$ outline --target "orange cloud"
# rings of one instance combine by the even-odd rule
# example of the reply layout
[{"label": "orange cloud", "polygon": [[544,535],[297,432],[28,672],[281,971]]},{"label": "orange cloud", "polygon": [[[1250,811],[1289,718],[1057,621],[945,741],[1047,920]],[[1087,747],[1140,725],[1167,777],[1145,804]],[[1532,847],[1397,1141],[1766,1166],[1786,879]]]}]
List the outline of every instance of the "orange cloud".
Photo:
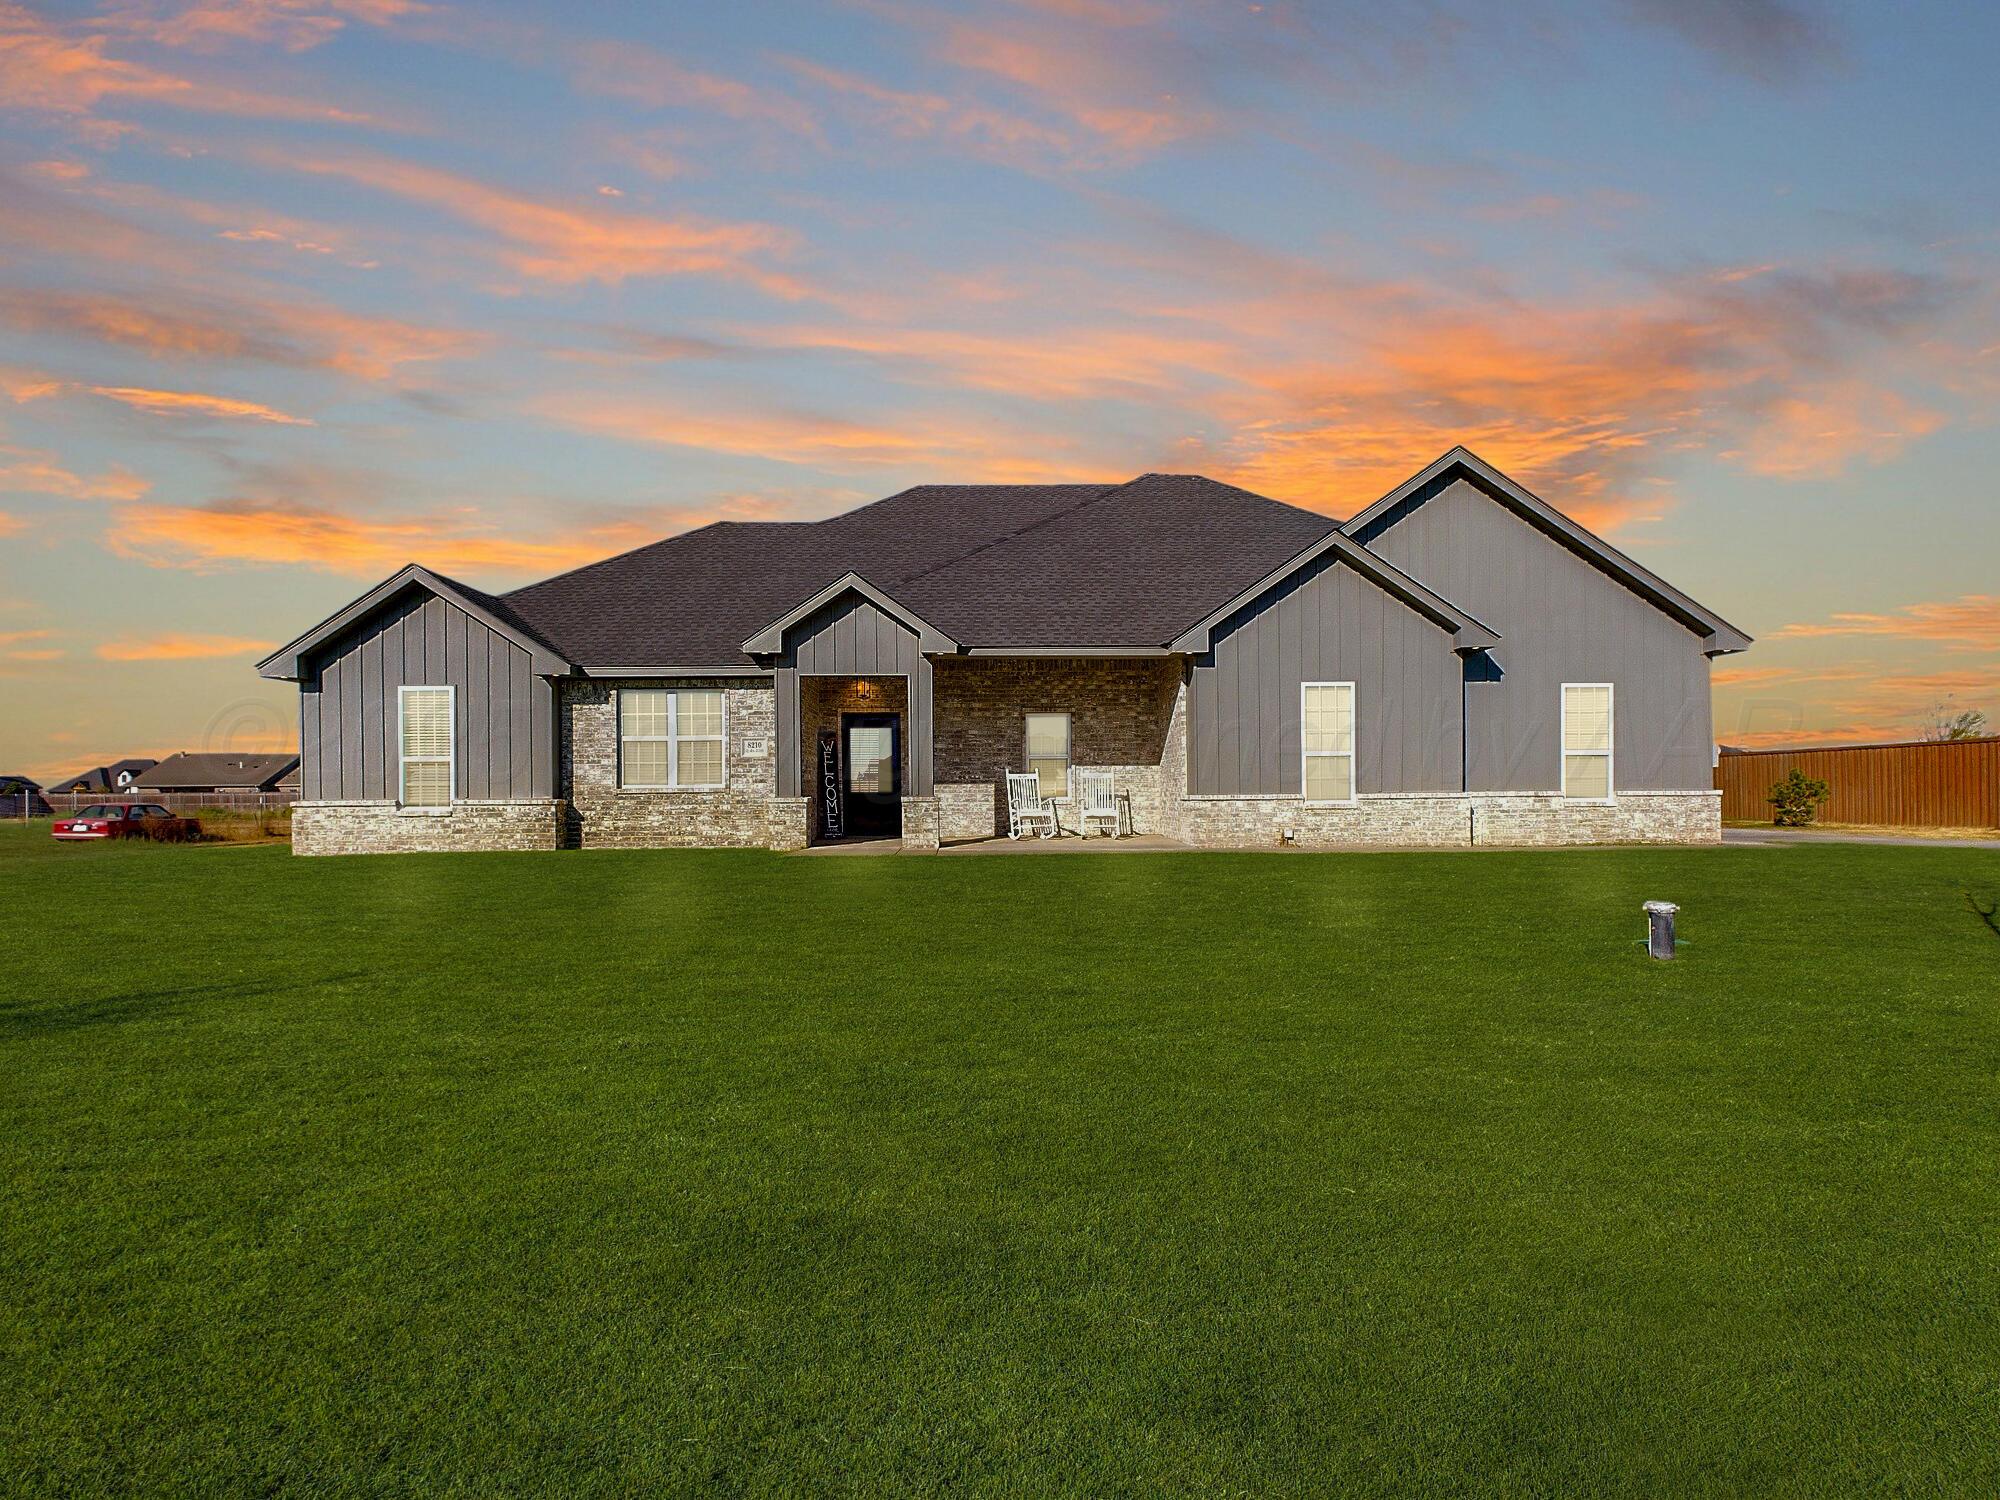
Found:
[{"label": "orange cloud", "polygon": [[317,425],[310,419],[293,416],[260,403],[199,393],[156,390],[142,388],[93,386],[86,388],[93,394],[153,413],[253,420],[282,425]]},{"label": "orange cloud", "polygon": [[1955,650],[2000,650],[2000,595],[1965,595],[1956,600],[1910,604],[1890,613],[1835,612],[1826,622],[1789,624],[1769,635],[1768,639],[1806,639],[1840,636],[1882,636],[1939,643]]},{"label": "orange cloud", "polygon": [[353,21],[380,27],[431,9],[415,0],[198,0],[181,6],[140,3],[117,5],[98,17],[97,25],[159,45],[209,50],[225,44],[243,42],[273,42],[288,51],[306,51],[331,39]]},{"label": "orange cloud", "polygon": [[[1723,743],[1750,748],[1903,741],[1918,738],[1929,724],[1934,706],[1949,700],[1954,706],[1983,707],[2000,718],[2000,668],[1948,672],[1866,673],[1866,685],[1790,704],[1755,698],[1740,705],[1741,728],[1727,729],[1728,706],[1718,705],[1717,738]],[[1789,709],[1790,722],[1778,725],[1758,724],[1780,709]],[[1808,729],[1808,719],[1828,727]]]},{"label": "orange cloud", "polygon": [[0,650],[11,651],[24,643],[52,639],[55,633],[48,629],[37,629],[11,632],[0,632]]},{"label": "orange cloud", "polygon": [[930,139],[970,147],[978,153],[1004,159],[1018,159],[1024,151],[1070,157],[1078,148],[1070,133],[973,101],[932,93],[900,90],[805,59],[792,58],[785,63],[798,76],[831,92],[869,125],[905,139]]},{"label": "orange cloud", "polygon": [[18,535],[27,530],[27,522],[22,518],[6,512],[0,512],[0,538]]},{"label": "orange cloud", "polygon": [[744,123],[770,126],[789,134],[813,140],[822,138],[819,123],[805,106],[789,96],[726,77],[690,69],[670,57],[644,45],[621,40],[578,43],[572,50],[572,77],[578,89],[655,108],[699,109]]},{"label": "orange cloud", "polygon": [[306,172],[334,176],[414,201],[483,228],[508,243],[490,248],[504,264],[522,276],[566,285],[594,281],[614,284],[633,277],[706,274],[744,281],[778,297],[798,298],[809,294],[802,282],[762,266],[759,259],[790,247],[792,235],[767,225],[648,216],[597,203],[566,207],[514,194],[443,171],[383,156],[289,157],[284,164]]},{"label": "orange cloud", "polygon": [[547,399],[535,405],[536,414],[573,429],[633,442],[692,448],[843,471],[901,466],[991,482],[1030,482],[1077,477],[1077,464],[1064,461],[1051,439],[916,418],[876,425],[793,411],[696,412],[682,403],[580,394]]},{"label": "orange cloud", "polygon": [[221,302],[163,296],[142,302],[107,294],[24,291],[0,292],[0,320],[25,332],[85,338],[169,359],[253,361],[295,367],[329,369],[361,379],[382,381],[407,365],[463,356],[477,351],[486,342],[482,335],[348,312],[311,303]]},{"label": "orange cloud", "polygon": [[142,498],[150,488],[149,482],[116,465],[94,478],[82,476],[64,467],[48,453],[0,445],[0,493],[28,493],[80,500],[127,502]]},{"label": "orange cloud", "polygon": [[858,354],[901,370],[914,380],[930,385],[942,376],[961,387],[1048,399],[1140,395],[1181,395],[1205,378],[1235,379],[1246,362],[1243,351],[1220,338],[1199,338],[1175,330],[1096,326],[1003,333],[912,328],[817,326],[740,330],[745,341],[760,347]]},{"label": "orange cloud", "polygon": [[282,425],[316,425],[311,419],[296,417],[260,403],[200,393],[133,387],[114,387],[68,382],[0,368],[0,388],[19,404],[72,392],[93,395],[154,414],[255,420]]},{"label": "orange cloud", "polygon": [[1900,453],[1909,443],[1939,429],[1945,422],[1941,413],[1919,407],[1894,391],[1852,379],[1778,398],[1766,408],[1744,449],[1725,452],[1723,457],[1740,457],[1750,471],[1785,479],[1825,478],[1840,474],[1859,458],[1879,465]]},{"label": "orange cloud", "polygon": [[151,637],[126,639],[104,643],[97,648],[96,655],[106,661],[129,662],[193,660],[233,657],[252,657],[269,651],[275,643],[256,639],[232,636],[167,633]]},{"label": "orange cloud", "polygon": [[382,519],[346,515],[334,510],[247,499],[204,507],[132,506],[120,511],[120,525],[108,542],[114,550],[153,564],[206,570],[225,565],[298,565],[331,572],[366,576],[384,574],[413,559],[443,570],[539,575],[574,567],[651,538],[629,526],[603,525],[542,540],[500,533],[475,510]]},{"label": "orange cloud", "polygon": [[[1152,59],[1128,39],[1106,34],[1157,21],[1162,14],[1149,8],[1094,7],[1087,17],[1073,11],[1054,29],[1028,25],[1020,21],[988,23],[932,11],[923,23],[933,32],[936,53],[955,66],[997,78],[1022,89],[1043,106],[1068,117],[1120,153],[1134,157],[1215,128],[1219,118],[1211,108],[1178,92],[1175,81],[1150,64]],[[1075,23],[1086,19],[1096,25],[1082,31]]]},{"label": "orange cloud", "polygon": [[105,35],[67,35],[13,0],[0,0],[0,95],[11,107],[67,115],[87,115],[103,104],[157,104],[198,112],[290,120],[366,123],[370,117],[310,101],[204,83],[105,55]]}]

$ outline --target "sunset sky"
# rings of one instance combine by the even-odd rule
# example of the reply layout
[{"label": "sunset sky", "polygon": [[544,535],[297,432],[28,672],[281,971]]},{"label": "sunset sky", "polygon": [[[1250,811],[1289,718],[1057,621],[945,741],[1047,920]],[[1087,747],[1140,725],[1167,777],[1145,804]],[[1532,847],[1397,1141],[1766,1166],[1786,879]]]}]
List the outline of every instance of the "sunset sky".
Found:
[{"label": "sunset sky", "polygon": [[1461,441],[1760,638],[1717,668],[1717,736],[1731,744],[1909,737],[1941,697],[2000,716],[2000,165],[2000,7],[1729,0],[1408,4],[1082,0],[543,6],[374,0],[131,0],[32,8],[0,0],[0,769],[48,779],[127,754],[294,745],[295,695],[254,677],[253,660],[410,559],[497,591],[716,518],[814,518],[922,481],[1105,479],[1190,470],[1345,517]]}]

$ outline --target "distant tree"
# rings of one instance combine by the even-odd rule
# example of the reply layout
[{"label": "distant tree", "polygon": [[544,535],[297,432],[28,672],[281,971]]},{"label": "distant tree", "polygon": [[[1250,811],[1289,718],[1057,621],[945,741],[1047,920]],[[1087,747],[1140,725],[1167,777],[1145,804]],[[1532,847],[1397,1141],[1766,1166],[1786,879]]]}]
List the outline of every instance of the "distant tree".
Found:
[{"label": "distant tree", "polygon": [[1785,778],[1772,786],[1767,800],[1774,808],[1774,824],[1783,827],[1801,827],[1811,824],[1817,815],[1819,804],[1830,796],[1830,784],[1822,779],[1808,777],[1794,767]]},{"label": "distant tree", "polygon": [[1934,704],[1926,717],[1922,729],[1922,739],[1933,742],[1947,742],[1978,738],[1988,733],[1988,718],[1980,709],[1956,709],[1951,697]]}]

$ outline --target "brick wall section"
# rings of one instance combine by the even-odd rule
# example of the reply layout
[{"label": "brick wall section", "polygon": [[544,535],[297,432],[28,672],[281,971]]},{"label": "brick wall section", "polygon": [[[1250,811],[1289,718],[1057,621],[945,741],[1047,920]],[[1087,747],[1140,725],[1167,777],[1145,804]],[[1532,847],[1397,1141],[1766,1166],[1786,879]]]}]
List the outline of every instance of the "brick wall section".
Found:
[{"label": "brick wall section", "polygon": [[936,850],[940,844],[940,815],[938,798],[904,798],[902,805],[902,843],[905,850]]},{"label": "brick wall section", "polygon": [[1714,792],[1626,792],[1609,805],[1572,803],[1552,794],[1365,794],[1354,807],[1313,807],[1291,797],[1228,798],[1187,796],[1180,805],[1181,835],[1188,843],[1211,847],[1275,846],[1289,842],[1299,847],[1434,847],[1499,846],[1544,847],[1580,844],[1649,843],[1708,844],[1720,841],[1719,799]]},{"label": "brick wall section", "polygon": [[1288,842],[1300,847],[1374,846],[1379,847],[1462,847],[1471,842],[1471,808],[1463,796],[1455,793],[1438,795],[1406,794],[1364,796],[1355,807],[1308,806],[1300,798],[1271,796],[1243,798],[1185,797],[1179,807],[1183,839],[1196,845],[1219,847],[1276,846]]},{"label": "brick wall section", "polygon": [[[934,662],[935,766],[942,838],[988,837],[1006,830],[1005,773],[1025,770],[1025,715],[1036,711],[1070,713],[1072,768],[1110,769],[1117,794],[1130,802],[1130,832],[1170,833],[1172,800],[1161,775],[1180,678],[1179,663],[1170,660],[949,658]],[[1057,807],[1063,829],[1075,833],[1079,806],[1074,795]]]},{"label": "brick wall section", "polygon": [[1567,844],[1631,843],[1714,844],[1721,840],[1721,793],[1714,791],[1620,791],[1613,803],[1600,805],[1567,802],[1559,796],[1547,794],[1484,794],[1472,796],[1474,842],[1486,845],[1551,846]]},{"label": "brick wall section", "polygon": [[[769,679],[712,679],[563,681],[561,685],[561,785],[570,792],[576,841],[583,847],[796,847],[797,809],[775,806],[775,693]],[[725,693],[726,761],[725,788],[714,791],[630,791],[617,788],[617,724],[614,691],[619,688],[718,688]],[[760,757],[746,753],[759,740],[765,749]]]},{"label": "brick wall section", "polygon": [[411,853],[557,849],[565,805],[556,799],[530,802],[460,802],[447,814],[406,812],[391,802],[297,803],[292,816],[292,853],[309,856],[369,853]]}]

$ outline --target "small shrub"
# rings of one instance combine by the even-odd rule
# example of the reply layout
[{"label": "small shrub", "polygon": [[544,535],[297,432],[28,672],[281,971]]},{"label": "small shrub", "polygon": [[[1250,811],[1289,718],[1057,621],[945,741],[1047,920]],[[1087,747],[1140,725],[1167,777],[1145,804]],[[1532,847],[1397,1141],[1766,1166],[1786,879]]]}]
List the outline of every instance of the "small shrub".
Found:
[{"label": "small shrub", "polygon": [[1820,804],[1830,796],[1830,786],[1826,780],[1808,777],[1794,767],[1784,779],[1773,785],[1766,800],[1774,807],[1774,823],[1781,827],[1804,827],[1815,821]]}]

